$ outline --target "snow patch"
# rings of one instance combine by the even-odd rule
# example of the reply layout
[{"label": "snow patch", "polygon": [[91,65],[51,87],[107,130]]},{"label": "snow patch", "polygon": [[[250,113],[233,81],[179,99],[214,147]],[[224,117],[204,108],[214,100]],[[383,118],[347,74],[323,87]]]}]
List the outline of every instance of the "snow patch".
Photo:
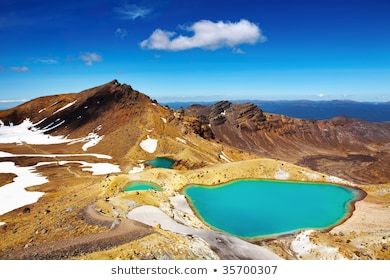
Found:
[{"label": "snow patch", "polygon": [[16,176],[11,183],[5,185],[0,188],[0,216],[6,213],[26,205],[31,204],[37,202],[40,197],[45,194],[42,192],[31,192],[26,190],[28,187],[40,185],[44,184],[48,182],[47,178],[36,172],[35,166],[22,167],[17,165],[13,162],[0,162],[0,173],[8,173],[15,174]]},{"label": "snow patch", "polygon": [[[40,162],[33,166],[22,167],[17,165],[13,162],[0,162],[0,173],[8,173],[15,174],[16,176],[11,183],[5,185],[0,187],[0,215],[2,215],[18,208],[37,202],[44,193],[42,192],[37,192],[27,191],[26,188],[41,185],[50,181],[36,170],[37,167],[55,164],[62,165],[72,163],[76,163],[81,165],[83,171],[87,171],[92,173],[92,175],[103,175],[121,172],[120,167],[110,163],[90,163],[82,161],[56,161],[54,162]],[[5,223],[0,223],[0,225]]]},{"label": "snow patch", "polygon": [[107,155],[99,154],[53,154],[14,154],[1,151],[0,152],[0,158],[22,157],[43,157],[47,158],[66,157],[78,157],[89,156],[98,158],[103,159],[112,159],[112,157]]},{"label": "snow patch", "polygon": [[219,158],[223,159],[224,160],[229,163],[232,162],[226,155],[222,150],[221,154],[219,154]]},{"label": "snow patch", "polygon": [[170,202],[174,208],[188,215],[194,215],[194,214],[191,208],[188,204],[186,199],[184,195],[177,195],[175,196],[169,197]]},{"label": "snow patch", "polygon": [[142,172],[144,170],[145,166],[144,164],[139,164],[138,168],[137,166],[132,168],[129,172],[129,174],[134,174]]},{"label": "snow patch", "polygon": [[85,151],[86,151],[90,148],[96,145],[102,140],[104,136],[100,136],[94,132],[90,133],[82,140],[85,141],[89,141],[82,146],[82,150]]},{"label": "snow patch", "polygon": [[161,121],[162,119],[163,123],[167,123],[167,119],[162,117],[161,116]]},{"label": "snow patch", "polygon": [[140,143],[140,147],[145,151],[149,153],[154,153],[156,151],[157,147],[158,141],[157,139],[153,139],[149,137],[149,135],[148,134],[147,139],[141,141]]},{"label": "snow patch", "polygon": [[74,105],[77,101],[76,99],[75,101],[74,101],[70,103],[55,111],[53,114],[55,114],[68,108]]},{"label": "snow patch", "polygon": [[52,127],[53,123],[43,129],[36,128],[34,124],[29,119],[25,119],[21,124],[17,125],[10,124],[9,126],[5,126],[3,122],[0,126],[0,143],[4,144],[17,143],[25,143],[35,145],[44,144],[42,145],[58,144],[67,143],[73,141],[63,136],[54,136],[47,134],[43,133],[54,128]]},{"label": "snow patch", "polygon": [[298,234],[296,238],[291,243],[290,247],[294,252],[300,256],[302,256],[309,253],[309,252],[317,247],[317,245],[312,243],[310,240],[310,235],[315,231],[313,230],[307,230]]},{"label": "snow patch", "polygon": [[279,259],[281,258],[267,248],[256,245],[236,237],[223,234],[215,231],[204,229],[199,229],[179,223],[174,220],[160,209],[156,207],[147,205],[143,205],[133,209],[127,214],[127,218],[138,221],[151,226],[155,226],[159,225],[162,229],[175,233],[199,237],[209,244],[210,247],[218,248],[228,253],[236,254],[244,258],[244,257],[252,259]]},{"label": "snow patch", "polygon": [[274,177],[276,178],[274,179],[281,180],[287,180],[290,176],[290,174],[288,172],[281,169],[278,169],[275,173]]},{"label": "snow patch", "polygon": [[117,165],[109,163],[91,163],[83,161],[56,161],[54,162],[41,162],[36,165],[37,167],[42,166],[56,164],[63,166],[63,165],[72,164],[80,164],[83,171],[91,172],[93,176],[94,175],[104,175],[114,173],[120,173],[121,171],[120,167]]},{"label": "snow patch", "polygon": [[306,230],[297,235],[297,236],[292,242],[290,246],[291,250],[295,252],[299,258],[305,257],[319,259],[345,259],[339,252],[338,248],[327,246],[314,244],[310,239],[310,235],[315,231],[313,230]]},{"label": "snow patch", "polygon": [[182,144],[187,144],[187,141],[181,138],[177,137],[176,136],[176,140],[179,142],[184,143]]},{"label": "snow patch", "polygon": [[53,136],[45,133],[58,127],[65,123],[65,121],[58,119],[41,129],[35,127],[46,119],[44,119],[39,122],[34,124],[29,119],[25,119],[21,124],[17,125],[10,124],[9,126],[4,125],[4,123],[0,120],[0,143],[5,144],[15,143],[18,144],[23,144],[23,143],[35,145],[42,145],[61,144],[68,143],[69,145],[78,143],[82,142],[86,143],[82,146],[83,151],[87,151],[91,147],[95,146],[102,140],[104,136],[100,136],[94,131],[98,131],[102,128],[99,125],[95,130],[84,137],[73,139],[68,139],[67,136]]}]

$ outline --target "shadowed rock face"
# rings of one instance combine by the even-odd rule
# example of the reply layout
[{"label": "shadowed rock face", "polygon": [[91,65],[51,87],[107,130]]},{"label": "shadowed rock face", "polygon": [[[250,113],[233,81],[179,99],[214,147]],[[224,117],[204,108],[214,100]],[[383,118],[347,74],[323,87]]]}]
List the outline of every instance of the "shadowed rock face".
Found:
[{"label": "shadowed rock face", "polygon": [[190,115],[199,117],[202,124],[209,124],[212,126],[219,126],[224,124],[228,121],[230,125],[236,126],[236,127],[249,130],[250,131],[255,131],[261,127],[266,119],[266,118],[262,111],[253,104],[249,103],[233,105],[230,101],[221,101],[211,106],[207,107],[196,105],[188,107],[187,113]]},{"label": "shadowed rock face", "polygon": [[[373,123],[340,117],[322,121],[312,121],[287,117],[282,115],[264,113],[253,104],[233,104],[227,101],[222,101],[210,106],[195,105],[188,108],[184,114],[197,118],[203,126],[210,129],[209,135],[212,135],[214,139],[243,150],[253,152],[259,155],[288,161],[310,167],[314,169],[364,183],[372,182],[383,183],[390,181],[390,162],[386,160],[390,153],[390,123]],[[348,162],[347,166],[350,170],[343,172],[338,172],[341,167],[339,161]],[[322,156],[326,161],[325,165],[320,164]],[[386,168],[382,168],[383,164]]]}]

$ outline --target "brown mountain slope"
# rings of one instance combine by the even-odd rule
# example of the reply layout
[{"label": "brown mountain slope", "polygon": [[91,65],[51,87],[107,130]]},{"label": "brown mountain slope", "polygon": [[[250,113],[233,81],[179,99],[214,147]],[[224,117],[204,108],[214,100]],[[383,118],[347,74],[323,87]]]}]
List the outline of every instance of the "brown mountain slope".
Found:
[{"label": "brown mountain slope", "polygon": [[[29,118],[36,128],[44,129],[51,128],[46,133],[53,135],[67,136],[70,140],[87,137],[90,133],[94,133],[103,139],[97,144],[83,151],[82,146],[84,142],[74,144],[32,145],[13,146],[9,149],[3,150],[8,152],[25,153],[32,152],[27,148],[52,153],[100,153],[112,156],[115,162],[120,163],[124,172],[130,166],[134,166],[140,160],[147,160],[160,155],[171,156],[180,161],[183,166],[201,166],[222,161],[218,156],[222,149],[221,145],[216,144],[210,145],[208,140],[204,139],[193,133],[186,134],[186,129],[181,120],[180,116],[173,111],[159,104],[140,92],[134,90],[129,86],[115,80],[106,84],[83,91],[77,94],[65,94],[49,96],[38,98],[11,109],[0,112],[0,120],[6,125],[12,124],[17,125]],[[140,148],[140,142],[148,137],[158,140],[158,146],[155,153],[148,153]]]},{"label": "brown mountain slope", "polygon": [[193,105],[185,111],[185,115],[197,118],[204,129],[208,130],[206,137],[214,139],[246,151],[253,152],[259,155],[283,160],[307,166],[319,171],[363,183],[384,183],[390,181],[390,123],[373,123],[345,118],[338,118],[322,121],[312,121],[287,117],[282,115],[264,113],[253,104],[233,104],[227,101],[222,101],[210,106]]},{"label": "brown mountain slope", "polygon": [[[12,123],[17,124],[28,118],[39,128],[43,129],[49,127],[51,135],[62,135],[72,139],[86,137],[92,133],[103,139],[97,144],[88,148],[88,152],[108,154],[126,170],[129,166],[133,166],[140,160],[146,160],[161,155],[170,155],[187,167],[202,166],[224,161],[219,155],[224,150],[230,149],[230,157],[234,160],[251,158],[255,155],[283,160],[309,167],[316,170],[360,183],[390,183],[390,123],[372,123],[344,118],[338,118],[322,121],[311,121],[293,118],[281,115],[264,113],[253,104],[233,104],[224,100],[211,106],[194,105],[186,110],[172,111],[127,85],[115,81],[74,94],[63,94],[38,98],[14,108],[0,112],[0,120],[6,124]],[[32,147],[46,152],[81,153],[83,142],[70,145],[66,144]],[[139,143],[149,137],[158,140],[158,147],[155,153],[148,153],[141,149]],[[22,145],[18,150],[27,149],[29,145]]]}]

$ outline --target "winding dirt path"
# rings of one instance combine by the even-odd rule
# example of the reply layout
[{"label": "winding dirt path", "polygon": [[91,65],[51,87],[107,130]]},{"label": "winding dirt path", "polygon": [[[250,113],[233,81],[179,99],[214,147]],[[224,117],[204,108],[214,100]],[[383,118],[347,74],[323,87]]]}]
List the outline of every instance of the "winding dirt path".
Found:
[{"label": "winding dirt path", "polygon": [[127,219],[119,219],[103,216],[96,211],[92,205],[89,205],[81,214],[82,218],[88,223],[106,227],[111,229],[107,232],[85,235],[70,239],[40,244],[26,248],[22,250],[17,250],[9,252],[4,255],[0,256],[1,259],[65,259],[85,253],[108,249],[120,245],[143,237],[153,232],[152,228],[139,222]]}]

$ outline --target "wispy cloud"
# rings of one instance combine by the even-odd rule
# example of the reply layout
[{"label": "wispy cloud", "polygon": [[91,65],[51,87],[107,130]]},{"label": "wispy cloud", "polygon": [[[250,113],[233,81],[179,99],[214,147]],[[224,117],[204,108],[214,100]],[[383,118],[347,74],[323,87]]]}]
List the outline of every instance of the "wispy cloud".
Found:
[{"label": "wispy cloud", "polygon": [[136,5],[137,4],[128,4],[126,3],[119,7],[114,8],[114,12],[118,15],[120,19],[127,20],[135,20],[138,18],[143,18],[152,12],[152,9]]},{"label": "wispy cloud", "polygon": [[234,54],[244,55],[245,53],[246,52],[239,48],[233,48],[232,51]]},{"label": "wispy cloud", "polygon": [[172,51],[179,51],[197,48],[212,50],[223,48],[223,47],[234,48],[239,45],[244,44],[254,44],[258,42],[265,42],[266,39],[258,25],[247,20],[243,19],[237,22],[224,22],[222,21],[214,22],[207,20],[201,20],[186,28],[188,31],[193,32],[193,36],[178,35],[174,32],[166,31],[160,29],[156,29],[149,38],[140,43],[141,48],[152,49]]},{"label": "wispy cloud", "polygon": [[102,61],[102,59],[101,55],[98,54],[93,52],[85,52],[87,53],[82,53],[79,58],[85,63],[85,65],[89,66],[93,65],[93,63]]},{"label": "wispy cloud", "polygon": [[29,70],[30,69],[26,66],[12,66],[14,67],[10,67],[10,70],[14,72],[21,73],[28,72]]},{"label": "wispy cloud", "polygon": [[127,37],[128,33],[128,31],[126,29],[122,28],[117,28],[115,31],[115,36],[123,40],[123,39]]},{"label": "wispy cloud", "polygon": [[20,100],[0,100],[0,103],[13,103],[24,102],[28,101],[26,99],[22,99]]},{"label": "wispy cloud", "polygon": [[35,60],[38,63],[46,64],[50,65],[53,64],[57,64],[58,62],[58,60],[54,58],[39,58]]}]

